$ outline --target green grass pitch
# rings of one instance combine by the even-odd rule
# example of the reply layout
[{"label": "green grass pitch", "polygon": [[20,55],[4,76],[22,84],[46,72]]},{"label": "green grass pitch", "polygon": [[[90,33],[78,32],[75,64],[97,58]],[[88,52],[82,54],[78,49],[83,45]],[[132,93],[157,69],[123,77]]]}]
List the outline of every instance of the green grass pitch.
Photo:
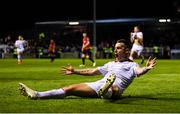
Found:
[{"label": "green grass pitch", "polygon": [[[95,81],[101,79],[101,75],[95,76],[88,76],[70,75],[72,76],[63,75],[60,71],[61,66],[66,66],[64,65],[70,64],[77,68],[81,62],[81,59],[56,59],[54,63],[50,63],[50,59],[24,59],[24,64],[20,65],[16,64],[16,59],[0,59],[0,113],[46,113],[50,112],[57,113],[73,113],[106,113],[113,112],[111,113],[138,112],[148,112],[155,113],[153,112],[169,113],[180,112],[180,60],[158,60],[157,66],[152,70],[140,78],[136,78],[123,94],[121,99],[113,101],[95,98],[82,98],[73,96],[62,99],[55,99],[33,100],[28,99],[25,97],[21,96],[18,90],[18,83],[20,82],[24,83],[33,89],[41,91],[58,88],[71,84]],[[105,59],[97,59],[97,67],[111,60]],[[92,66],[89,60],[86,60],[88,68]],[[135,61],[140,62],[140,59]]]}]

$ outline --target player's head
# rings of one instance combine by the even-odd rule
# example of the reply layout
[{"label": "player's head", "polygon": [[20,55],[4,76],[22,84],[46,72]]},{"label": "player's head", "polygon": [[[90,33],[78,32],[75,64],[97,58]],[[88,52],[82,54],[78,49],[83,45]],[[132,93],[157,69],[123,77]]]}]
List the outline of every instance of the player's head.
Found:
[{"label": "player's head", "polygon": [[23,40],[23,38],[20,34],[18,37],[19,40]]},{"label": "player's head", "polygon": [[140,27],[138,26],[134,26],[134,32],[139,32],[140,31]]},{"label": "player's head", "polygon": [[124,39],[120,39],[119,41],[118,39],[115,45],[114,54],[115,52],[115,57],[120,58],[128,58],[129,56],[129,46],[128,42]]},{"label": "player's head", "polygon": [[49,41],[52,43],[54,43],[54,40],[52,39]]},{"label": "player's head", "polygon": [[83,33],[83,37],[86,37],[87,35],[87,33]]}]

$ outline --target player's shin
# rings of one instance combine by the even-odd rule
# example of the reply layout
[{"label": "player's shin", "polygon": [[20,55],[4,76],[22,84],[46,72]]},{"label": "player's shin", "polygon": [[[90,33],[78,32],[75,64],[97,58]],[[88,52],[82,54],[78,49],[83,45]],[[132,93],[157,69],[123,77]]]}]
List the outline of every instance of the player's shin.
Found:
[{"label": "player's shin", "polygon": [[55,89],[47,91],[42,92],[38,92],[37,94],[39,98],[54,98],[52,97],[64,98],[65,97],[65,93],[64,89],[60,89],[62,88],[59,89]]},{"label": "player's shin", "polygon": [[19,53],[17,56],[18,61],[20,62],[21,58],[21,55]]}]

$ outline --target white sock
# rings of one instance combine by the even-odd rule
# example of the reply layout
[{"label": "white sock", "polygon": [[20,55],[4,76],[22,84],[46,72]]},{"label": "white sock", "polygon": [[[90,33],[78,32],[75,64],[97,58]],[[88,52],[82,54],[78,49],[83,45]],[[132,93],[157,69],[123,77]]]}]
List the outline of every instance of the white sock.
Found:
[{"label": "white sock", "polygon": [[17,55],[18,60],[20,63],[21,56],[22,55]]},{"label": "white sock", "polygon": [[51,90],[42,92],[38,92],[37,94],[39,98],[50,97],[57,97],[64,98],[65,96],[65,91],[62,89],[55,89]]},{"label": "white sock", "polygon": [[128,58],[131,60],[133,60],[133,57],[131,56]]}]

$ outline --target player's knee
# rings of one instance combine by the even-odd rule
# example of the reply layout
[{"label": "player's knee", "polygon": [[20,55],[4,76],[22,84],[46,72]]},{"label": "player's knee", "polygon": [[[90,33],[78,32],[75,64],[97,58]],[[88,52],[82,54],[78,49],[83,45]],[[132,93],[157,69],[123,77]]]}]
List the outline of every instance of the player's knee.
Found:
[{"label": "player's knee", "polygon": [[85,58],[85,55],[83,53],[81,57],[84,58]]},{"label": "player's knee", "polygon": [[115,93],[117,93],[119,90],[120,89],[116,86],[112,86],[111,89],[112,87],[112,92]]},{"label": "player's knee", "polygon": [[86,58],[89,59],[89,55],[87,55]]},{"label": "player's knee", "polygon": [[121,96],[119,88],[117,86],[113,86],[111,87],[112,91],[112,97],[110,98],[116,99],[120,97]]}]

